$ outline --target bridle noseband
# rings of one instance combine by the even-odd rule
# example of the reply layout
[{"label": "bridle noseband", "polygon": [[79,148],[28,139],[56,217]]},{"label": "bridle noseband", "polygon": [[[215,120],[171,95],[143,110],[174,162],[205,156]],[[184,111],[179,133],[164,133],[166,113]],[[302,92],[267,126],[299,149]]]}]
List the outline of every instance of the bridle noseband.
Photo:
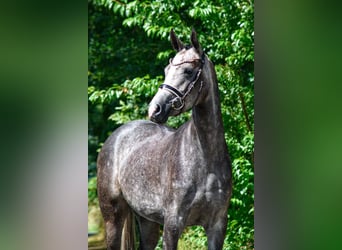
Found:
[{"label": "bridle noseband", "polygon": [[[177,66],[186,63],[192,63],[199,60],[201,63],[200,67],[198,71],[194,80],[188,84],[183,94],[182,92],[181,92],[175,88],[170,85],[166,84],[161,84],[159,88],[161,89],[165,89],[176,97],[170,101],[171,107],[176,110],[181,110],[184,106],[184,102],[185,98],[189,95],[191,91],[194,87],[198,80],[201,74],[203,66],[205,62],[205,55],[206,54],[202,53],[201,59],[197,59],[192,61],[185,61],[177,64],[173,64],[172,59],[170,59],[170,65],[175,66]],[[203,86],[203,81],[201,81],[201,85],[198,94],[198,96],[201,91]]]}]

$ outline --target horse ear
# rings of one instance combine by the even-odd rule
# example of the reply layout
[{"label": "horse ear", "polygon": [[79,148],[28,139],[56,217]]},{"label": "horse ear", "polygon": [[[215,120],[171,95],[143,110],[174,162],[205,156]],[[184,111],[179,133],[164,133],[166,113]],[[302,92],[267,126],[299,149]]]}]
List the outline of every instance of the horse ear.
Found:
[{"label": "horse ear", "polygon": [[172,30],[171,28],[170,37],[171,43],[173,48],[177,51],[179,51],[183,49],[184,47],[183,43],[180,41],[174,32],[173,28]]},{"label": "horse ear", "polygon": [[202,50],[197,38],[197,34],[194,28],[192,28],[191,37],[190,36],[192,46],[196,49],[199,54],[202,54]]}]

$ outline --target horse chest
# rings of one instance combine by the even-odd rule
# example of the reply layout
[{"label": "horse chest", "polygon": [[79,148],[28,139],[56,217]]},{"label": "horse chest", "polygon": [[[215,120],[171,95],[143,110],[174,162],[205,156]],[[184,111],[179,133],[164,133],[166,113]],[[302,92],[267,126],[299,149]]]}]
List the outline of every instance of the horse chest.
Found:
[{"label": "horse chest", "polygon": [[226,198],[227,191],[227,187],[224,182],[225,182],[223,178],[219,178],[221,177],[216,174],[212,173],[210,173],[199,186],[197,189],[196,194],[194,201],[194,205],[197,203],[204,205],[208,205],[213,206],[217,205],[220,203],[225,202]]},{"label": "horse chest", "polygon": [[197,183],[193,183],[192,187],[188,189],[188,193],[183,196],[183,199],[178,201],[181,206],[189,208],[187,221],[186,224],[190,226],[191,225],[203,225],[207,224],[209,220],[221,212],[222,208],[225,208],[227,204],[227,199],[229,195],[229,184],[225,183],[225,179],[218,175],[214,173],[209,173],[202,181]]}]

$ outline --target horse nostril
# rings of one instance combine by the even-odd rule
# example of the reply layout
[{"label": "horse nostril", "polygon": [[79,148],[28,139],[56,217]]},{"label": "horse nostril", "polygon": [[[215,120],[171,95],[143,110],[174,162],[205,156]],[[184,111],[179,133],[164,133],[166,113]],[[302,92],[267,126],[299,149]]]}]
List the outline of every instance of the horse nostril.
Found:
[{"label": "horse nostril", "polygon": [[155,112],[154,110],[155,115],[156,115],[160,114],[162,109],[161,110],[161,105],[157,104],[156,103]]},{"label": "horse nostril", "polygon": [[162,111],[162,108],[160,104],[152,104],[149,109],[149,118],[150,118],[160,115]]}]

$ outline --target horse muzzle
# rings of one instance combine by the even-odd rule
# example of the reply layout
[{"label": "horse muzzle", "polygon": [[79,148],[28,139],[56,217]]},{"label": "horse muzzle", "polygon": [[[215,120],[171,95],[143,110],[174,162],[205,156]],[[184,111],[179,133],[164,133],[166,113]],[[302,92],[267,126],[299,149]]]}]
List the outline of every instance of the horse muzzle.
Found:
[{"label": "horse muzzle", "polygon": [[148,115],[150,120],[157,123],[165,123],[167,120],[168,119],[171,108],[171,105],[169,104],[162,104],[151,102],[149,109]]}]

